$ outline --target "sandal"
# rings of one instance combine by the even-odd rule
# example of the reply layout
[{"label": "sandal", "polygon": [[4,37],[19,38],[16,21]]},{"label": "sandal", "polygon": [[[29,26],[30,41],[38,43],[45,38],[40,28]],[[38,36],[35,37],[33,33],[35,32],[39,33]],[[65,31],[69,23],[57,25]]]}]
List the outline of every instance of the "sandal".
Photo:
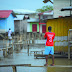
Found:
[{"label": "sandal", "polygon": [[44,66],[48,66],[48,64],[44,64]]},{"label": "sandal", "polygon": [[54,64],[51,64],[51,66],[54,66]]}]

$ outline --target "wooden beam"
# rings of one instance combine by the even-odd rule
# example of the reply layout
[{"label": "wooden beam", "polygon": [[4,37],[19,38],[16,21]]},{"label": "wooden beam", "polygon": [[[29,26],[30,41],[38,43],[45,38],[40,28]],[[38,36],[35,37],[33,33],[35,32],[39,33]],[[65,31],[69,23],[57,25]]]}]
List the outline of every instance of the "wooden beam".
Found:
[{"label": "wooden beam", "polygon": [[[30,64],[18,64],[14,65],[0,65],[0,67],[6,67],[13,66],[11,67],[15,70],[13,71],[16,72],[16,66],[20,66],[31,67],[46,67],[44,66],[33,66]],[[72,65],[53,65],[55,66],[48,65],[48,67],[65,67],[69,68],[72,67]]]},{"label": "wooden beam", "polygon": [[[55,66],[48,65],[48,67],[58,67],[56,68],[60,67],[64,68],[62,67],[68,68],[72,67],[72,65],[53,65]],[[29,66],[32,67],[46,67],[44,66]]]},{"label": "wooden beam", "polygon": [[15,66],[27,66],[28,67],[32,65],[30,64],[13,64],[11,65],[0,65],[0,67],[4,67]]}]

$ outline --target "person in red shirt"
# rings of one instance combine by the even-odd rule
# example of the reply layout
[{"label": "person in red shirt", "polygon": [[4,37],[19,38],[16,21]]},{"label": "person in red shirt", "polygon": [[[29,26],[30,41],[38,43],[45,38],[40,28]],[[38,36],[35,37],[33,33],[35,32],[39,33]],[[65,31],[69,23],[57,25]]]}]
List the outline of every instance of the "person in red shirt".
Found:
[{"label": "person in red shirt", "polygon": [[48,29],[49,32],[46,32],[44,36],[45,39],[47,39],[46,42],[45,46],[45,50],[44,54],[46,55],[46,64],[43,66],[48,66],[48,55],[51,54],[52,56],[52,62],[51,66],[54,66],[54,46],[53,48],[54,42],[53,41],[55,37],[55,33],[51,32],[52,28],[53,27],[49,26]]}]

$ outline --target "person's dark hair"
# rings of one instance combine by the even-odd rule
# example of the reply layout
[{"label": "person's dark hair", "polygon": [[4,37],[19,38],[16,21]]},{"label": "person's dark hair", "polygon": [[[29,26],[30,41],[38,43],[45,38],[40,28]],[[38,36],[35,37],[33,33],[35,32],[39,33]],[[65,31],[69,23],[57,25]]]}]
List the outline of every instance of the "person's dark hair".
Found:
[{"label": "person's dark hair", "polygon": [[11,30],[10,27],[9,30]]},{"label": "person's dark hair", "polygon": [[51,31],[52,29],[52,27],[50,25],[48,28],[48,31]]}]

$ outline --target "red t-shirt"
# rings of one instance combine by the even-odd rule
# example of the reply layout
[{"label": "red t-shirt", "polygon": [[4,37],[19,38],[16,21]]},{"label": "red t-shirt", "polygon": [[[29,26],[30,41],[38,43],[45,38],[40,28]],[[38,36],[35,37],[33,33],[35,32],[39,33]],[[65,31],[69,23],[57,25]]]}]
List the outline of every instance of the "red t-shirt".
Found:
[{"label": "red t-shirt", "polygon": [[50,32],[46,32],[44,36],[46,39],[47,37],[46,46],[53,46],[54,44],[53,40],[55,37],[55,33]]}]

